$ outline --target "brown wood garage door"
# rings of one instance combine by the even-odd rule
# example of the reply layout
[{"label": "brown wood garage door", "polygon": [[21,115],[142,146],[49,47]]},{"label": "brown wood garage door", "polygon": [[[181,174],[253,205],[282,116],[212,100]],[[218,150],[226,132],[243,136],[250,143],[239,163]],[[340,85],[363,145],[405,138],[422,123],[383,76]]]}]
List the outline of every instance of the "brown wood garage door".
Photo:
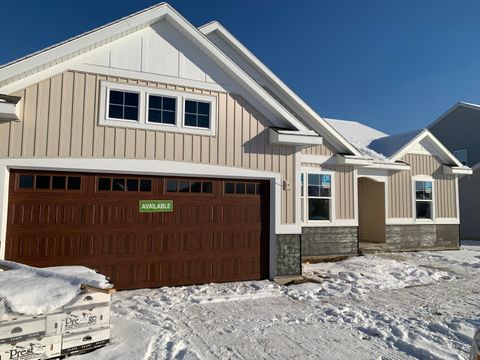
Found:
[{"label": "brown wood garage door", "polygon": [[[66,265],[85,265],[109,276],[118,289],[123,289],[261,279],[268,277],[269,203],[267,182],[240,180],[200,179],[102,174],[12,171],[10,181],[6,252],[6,259],[40,267]],[[139,211],[139,200],[173,200],[173,212],[145,213]]]}]

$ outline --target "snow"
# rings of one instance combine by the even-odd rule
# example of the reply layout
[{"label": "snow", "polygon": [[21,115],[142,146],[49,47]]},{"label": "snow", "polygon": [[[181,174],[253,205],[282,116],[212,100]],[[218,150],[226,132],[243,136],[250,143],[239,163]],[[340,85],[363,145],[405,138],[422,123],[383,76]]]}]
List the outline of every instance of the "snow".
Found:
[{"label": "snow", "polygon": [[75,359],[225,359],[230,358],[253,359],[261,358],[278,359],[290,358],[361,359],[463,359],[467,356],[475,329],[480,326],[479,308],[480,304],[480,243],[468,243],[458,251],[450,251],[372,255],[347,259],[339,262],[304,265],[304,274],[310,282],[285,287],[269,281],[255,281],[140,290],[119,292],[113,295],[112,312],[112,345]]},{"label": "snow", "polygon": [[51,267],[47,268],[36,268],[13,262],[0,260],[0,266],[7,267],[13,270],[4,271],[0,271],[0,297],[6,306],[5,310],[0,309],[0,320],[9,317],[11,312],[28,315],[39,315],[63,306],[72,300],[79,294],[81,285],[86,285],[104,289],[112,286],[104,276],[97,273],[93,270],[80,266]]},{"label": "snow", "polygon": [[332,119],[324,119],[336,130],[364,155],[368,156],[376,160],[387,161],[387,158],[383,155],[370,148],[369,146],[374,140],[386,137],[388,137],[388,135],[376,129],[367,126],[358,122],[352,121]]}]

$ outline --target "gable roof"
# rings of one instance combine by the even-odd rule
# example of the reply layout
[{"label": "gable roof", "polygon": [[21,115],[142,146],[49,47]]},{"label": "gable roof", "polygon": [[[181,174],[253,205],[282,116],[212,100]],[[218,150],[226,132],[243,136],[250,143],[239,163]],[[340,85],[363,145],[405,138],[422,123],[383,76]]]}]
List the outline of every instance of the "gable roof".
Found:
[{"label": "gable roof", "polygon": [[273,97],[232,60],[221,51],[196,28],[170,6],[166,3],[161,3],[78,36],[57,44],[4,65],[0,69],[0,91],[7,92],[8,85],[18,80],[39,72],[91,50],[144,28],[161,20],[166,20],[196,45],[200,50],[204,52],[219,66],[236,81],[248,92],[254,94],[268,108],[284,120],[283,122],[295,129],[299,135],[317,135],[311,131],[279,102]]},{"label": "gable roof", "polygon": [[[286,106],[292,112],[292,107],[296,107],[294,113],[298,112],[300,118],[305,119],[312,128],[323,135],[328,137],[348,151],[356,155],[362,154],[353,146],[332,126],[309,106],[249,50],[216,20],[199,27],[199,30],[207,37],[215,33],[229,46],[234,50],[236,56],[239,56],[246,64],[241,68],[254,78],[254,72],[267,80],[270,93],[274,93],[276,99]],[[264,83],[262,86],[267,87]]]},{"label": "gable roof", "polygon": [[335,128],[361,152],[364,156],[369,157],[375,161],[380,162],[387,162],[389,163],[399,161],[410,150],[412,146],[427,138],[431,141],[444,158],[449,160],[451,164],[461,168],[465,168],[445,146],[427,129],[420,129],[392,135],[388,135],[376,129],[354,121],[350,121],[333,119],[325,119]]},{"label": "gable roof", "polygon": [[435,120],[426,127],[431,130],[434,126],[440,122],[452,112],[459,108],[459,107],[463,107],[475,110],[479,110],[480,112],[480,105],[478,104],[471,103],[460,101],[455,104],[446,111]]}]

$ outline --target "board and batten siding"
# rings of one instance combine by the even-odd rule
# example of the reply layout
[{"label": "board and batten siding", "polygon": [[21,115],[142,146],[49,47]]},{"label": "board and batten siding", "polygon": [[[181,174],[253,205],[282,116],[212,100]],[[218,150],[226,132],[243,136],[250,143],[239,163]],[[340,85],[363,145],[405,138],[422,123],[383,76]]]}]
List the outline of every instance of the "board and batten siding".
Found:
[{"label": "board and batten siding", "polygon": [[301,153],[305,155],[314,155],[329,156],[333,156],[336,152],[333,146],[328,143],[324,140],[323,144],[305,148],[302,149]]},{"label": "board and batten siding", "polygon": [[302,163],[303,168],[311,168],[312,173],[321,169],[334,172],[335,184],[334,196],[335,204],[335,215],[336,219],[343,220],[354,219],[355,215],[354,195],[354,169],[350,166],[339,166],[323,165],[311,163]]},{"label": "board and batten siding", "polygon": [[[147,159],[182,161],[244,168],[281,173],[282,178],[293,185],[295,180],[295,147],[282,146],[269,144],[267,127],[270,126],[268,120],[241,97],[237,95],[151,82],[79,72],[67,71],[26,88],[12,95],[21,96],[21,121],[0,123],[0,158],[56,158],[61,157]],[[217,97],[216,135],[212,136],[170,132],[158,130],[139,129],[108,126],[99,126],[98,121],[100,84],[101,80],[158,88],[165,88],[186,92],[212,95]],[[294,191],[282,189],[282,223],[295,223]]]},{"label": "board and batten siding", "polygon": [[455,175],[444,174],[442,168],[443,162],[436,156],[417,154],[407,154],[401,159],[411,166],[411,170],[407,171],[392,172],[388,179],[388,200],[389,205],[387,218],[410,218],[414,217],[413,210],[413,182],[412,177],[418,175],[425,175],[432,176],[434,180],[434,205],[437,218],[457,218]]}]

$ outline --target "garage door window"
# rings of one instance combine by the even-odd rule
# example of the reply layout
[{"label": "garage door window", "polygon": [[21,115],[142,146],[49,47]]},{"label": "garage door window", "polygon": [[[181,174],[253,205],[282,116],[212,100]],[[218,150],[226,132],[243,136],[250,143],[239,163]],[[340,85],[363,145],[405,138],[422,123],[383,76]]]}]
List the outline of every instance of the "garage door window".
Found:
[{"label": "garage door window", "polygon": [[130,192],[152,192],[152,180],[150,179],[126,178],[108,177],[99,177],[97,181],[97,190],[100,191]]},{"label": "garage door window", "polygon": [[241,182],[225,182],[224,187],[224,193],[228,195],[261,195],[261,187],[259,183]]},{"label": "garage door window", "polygon": [[33,190],[81,190],[81,177],[79,176],[57,175],[53,176],[40,174],[22,174],[18,176],[17,188],[20,190],[24,190],[28,189]]},{"label": "garage door window", "polygon": [[209,194],[213,193],[213,183],[209,181],[186,180],[172,179],[167,179],[165,187],[165,192],[170,193],[182,193],[205,194]]}]

